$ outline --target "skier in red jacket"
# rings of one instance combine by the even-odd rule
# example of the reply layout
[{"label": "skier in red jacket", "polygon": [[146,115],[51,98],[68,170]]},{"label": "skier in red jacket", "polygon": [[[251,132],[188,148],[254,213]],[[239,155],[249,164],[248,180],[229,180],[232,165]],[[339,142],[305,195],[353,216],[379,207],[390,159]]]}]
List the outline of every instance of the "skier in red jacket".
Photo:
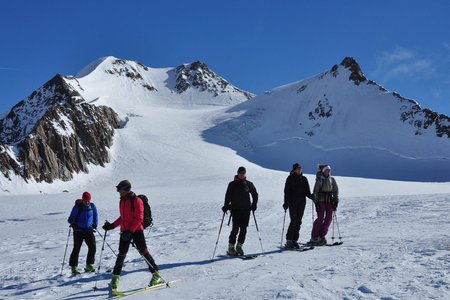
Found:
[{"label": "skier in red jacket", "polygon": [[106,222],[102,228],[105,230],[111,230],[120,225],[121,236],[120,234],[119,252],[113,272],[112,279],[110,285],[113,290],[117,290],[123,263],[127,254],[130,244],[134,246],[144,258],[148,265],[149,269],[153,276],[150,281],[149,286],[159,284],[164,282],[158,271],[158,267],[150,254],[146,245],[145,237],[143,232],[144,228],[142,224],[144,217],[144,205],[142,200],[131,191],[131,183],[127,180],[122,180],[116,187],[120,195],[120,204],[119,202],[120,216],[112,223]]}]

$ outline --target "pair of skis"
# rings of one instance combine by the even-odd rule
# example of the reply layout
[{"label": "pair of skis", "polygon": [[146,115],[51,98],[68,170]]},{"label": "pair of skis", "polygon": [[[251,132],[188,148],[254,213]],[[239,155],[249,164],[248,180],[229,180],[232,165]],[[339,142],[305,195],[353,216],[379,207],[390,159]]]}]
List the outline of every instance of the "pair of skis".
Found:
[{"label": "pair of skis", "polygon": [[302,246],[299,248],[286,247],[285,244],[283,247],[279,247],[282,251],[286,250],[287,251],[292,251],[303,252],[311,250],[313,250],[315,247],[311,245],[306,246]]},{"label": "pair of skis", "polygon": [[231,255],[227,254],[225,255],[218,255],[218,257],[223,258],[240,258],[242,260],[249,260],[254,259],[260,255]]},{"label": "pair of skis", "polygon": [[111,290],[111,295],[109,296],[121,298],[130,296],[145,292],[153,291],[159,289],[170,288],[172,284],[173,284],[180,281],[181,280],[173,280],[150,286],[126,292],[117,290]]},{"label": "pair of skis", "polygon": [[309,243],[311,242],[306,243],[306,245],[314,247],[316,246],[318,247],[327,246],[331,247],[332,246],[339,246],[343,244],[344,242],[342,241],[338,241],[340,242],[336,242],[329,244],[330,243],[324,244],[319,244]]}]

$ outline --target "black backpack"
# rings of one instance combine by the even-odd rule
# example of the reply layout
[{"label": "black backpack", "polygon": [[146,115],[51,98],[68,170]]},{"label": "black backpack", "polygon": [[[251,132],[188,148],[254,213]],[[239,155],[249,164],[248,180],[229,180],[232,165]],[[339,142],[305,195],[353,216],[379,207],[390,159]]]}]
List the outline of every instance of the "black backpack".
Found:
[{"label": "black backpack", "polygon": [[[152,225],[153,223],[151,208],[149,204],[149,202],[147,196],[143,195],[138,195],[139,198],[142,199],[144,207],[144,218],[142,224],[144,228],[144,229]],[[131,202],[132,210],[134,210],[134,201],[136,197],[136,195],[132,200]]]}]

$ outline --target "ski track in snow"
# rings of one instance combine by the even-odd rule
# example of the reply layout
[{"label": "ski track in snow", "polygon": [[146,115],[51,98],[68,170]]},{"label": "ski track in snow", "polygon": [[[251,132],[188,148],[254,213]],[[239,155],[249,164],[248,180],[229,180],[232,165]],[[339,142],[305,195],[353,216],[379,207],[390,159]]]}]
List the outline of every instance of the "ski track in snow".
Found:
[{"label": "ski track in snow", "polygon": [[[343,246],[329,247],[320,247],[304,253],[280,252],[277,247],[280,241],[283,212],[279,210],[280,202],[272,200],[262,200],[256,214],[266,255],[249,261],[221,258],[210,261],[221,219],[220,203],[163,204],[154,206],[155,224],[147,238],[149,247],[161,269],[161,274],[169,280],[178,279],[182,280],[171,288],[152,292],[152,297],[170,299],[447,299],[450,295],[450,255],[448,226],[450,222],[448,216],[450,194],[435,195],[344,198],[338,214],[338,219],[344,242]],[[69,277],[66,263],[63,276],[59,276],[68,231],[62,226],[67,216],[57,211],[25,219],[8,217],[2,218],[0,247],[4,258],[0,263],[0,298],[9,299],[104,299],[108,297],[107,286],[111,275],[105,271],[114,265],[115,257],[106,245],[100,274],[85,274],[75,278]],[[148,283],[150,276],[142,260],[136,250],[131,248],[124,267],[120,286],[127,290],[141,287]],[[251,219],[244,250],[248,253],[260,253],[261,249],[254,224]],[[307,241],[311,228],[311,208],[307,204],[301,232],[301,242]],[[224,254],[230,229],[226,224],[228,220],[226,215],[216,254]],[[107,240],[115,251],[118,247],[118,230],[109,233]],[[83,246],[80,256],[80,267],[83,267],[87,248]],[[97,268],[102,239],[97,236]],[[145,295],[137,295],[131,299],[147,299]],[[106,214],[112,217],[117,213],[110,209]],[[70,254],[72,243],[70,239],[67,258]],[[98,292],[92,289],[97,279]],[[331,242],[332,226],[328,235]]]}]

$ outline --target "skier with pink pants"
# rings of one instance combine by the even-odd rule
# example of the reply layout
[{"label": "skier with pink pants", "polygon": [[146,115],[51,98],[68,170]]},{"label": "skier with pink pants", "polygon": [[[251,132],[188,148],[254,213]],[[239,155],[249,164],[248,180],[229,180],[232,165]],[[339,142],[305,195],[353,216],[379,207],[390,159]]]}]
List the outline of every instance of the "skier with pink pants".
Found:
[{"label": "skier with pink pants", "polygon": [[330,225],[332,221],[333,211],[336,211],[339,201],[339,192],[337,184],[335,180],[331,175],[331,167],[328,165],[319,165],[319,170],[316,175],[316,180],[313,192],[315,198],[314,202],[316,207],[317,217],[313,224],[310,243],[316,245],[324,245],[328,243],[325,237],[328,232]]}]

